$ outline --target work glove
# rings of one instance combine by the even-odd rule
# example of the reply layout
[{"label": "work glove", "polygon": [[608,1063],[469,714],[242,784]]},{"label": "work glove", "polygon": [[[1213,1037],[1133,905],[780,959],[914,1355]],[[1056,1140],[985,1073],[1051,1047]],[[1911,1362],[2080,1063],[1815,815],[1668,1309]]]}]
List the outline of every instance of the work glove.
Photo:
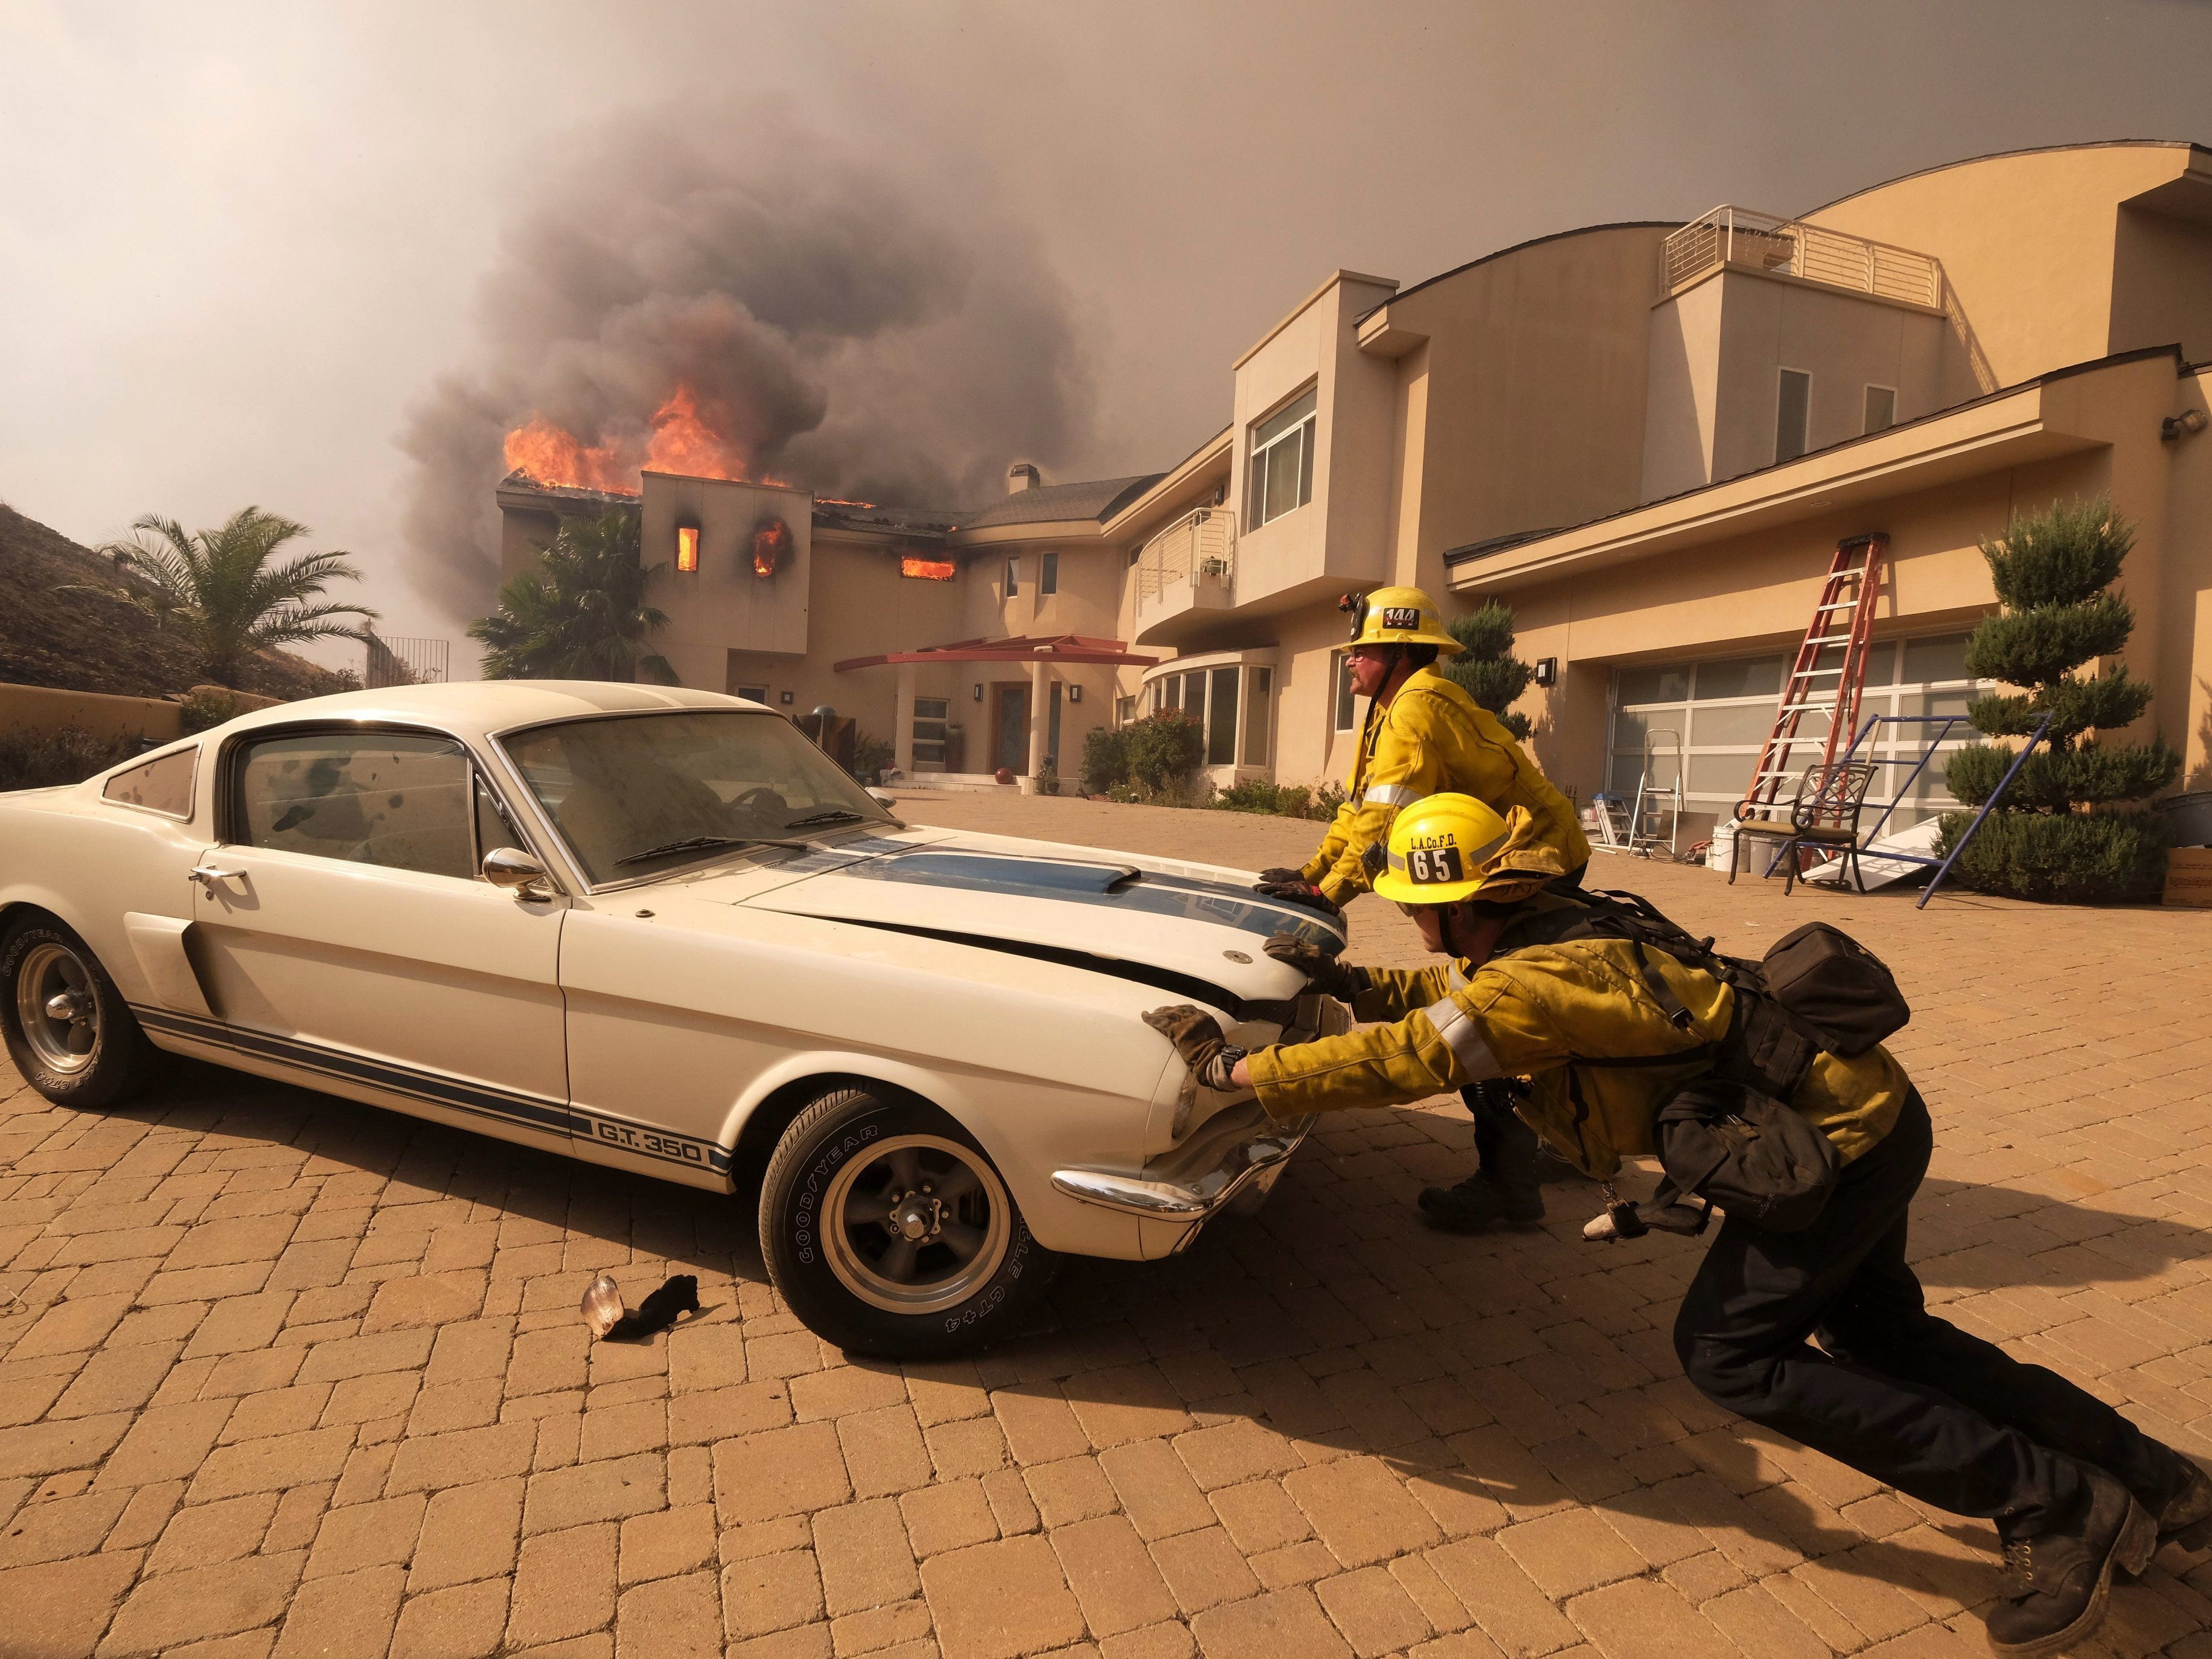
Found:
[{"label": "work glove", "polygon": [[1192,1004],[1163,1006],[1143,1015],[1145,1022],[1170,1039],[1195,1079],[1206,1088],[1226,1092],[1235,1088],[1230,1079],[1235,1065],[1245,1057],[1246,1051],[1229,1044],[1215,1018]]},{"label": "work glove", "polygon": [[1272,866],[1259,872],[1258,883],[1262,886],[1304,883],[1305,878],[1302,869],[1283,866]]},{"label": "work glove", "polygon": [[1348,964],[1316,945],[1285,932],[1273,934],[1263,945],[1264,953],[1305,975],[1310,989],[1350,1002],[1370,984],[1364,969]]},{"label": "work glove", "polygon": [[1340,916],[1341,909],[1316,886],[1294,873],[1294,878],[1288,881],[1263,880],[1255,884],[1253,890],[1261,896],[1314,909],[1331,917]]}]

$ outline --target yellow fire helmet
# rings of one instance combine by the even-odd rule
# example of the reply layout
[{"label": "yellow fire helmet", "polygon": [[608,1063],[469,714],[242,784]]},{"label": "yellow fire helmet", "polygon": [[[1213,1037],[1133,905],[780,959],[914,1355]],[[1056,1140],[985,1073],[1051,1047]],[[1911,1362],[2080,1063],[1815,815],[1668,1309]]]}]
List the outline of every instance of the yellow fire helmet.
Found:
[{"label": "yellow fire helmet", "polygon": [[1434,645],[1443,656],[1457,653],[1463,647],[1445,631],[1436,604],[1422,589],[1395,586],[1377,589],[1364,594],[1346,594],[1339,601],[1340,607],[1352,617],[1352,640],[1354,645]]},{"label": "yellow fire helmet", "polygon": [[1374,878],[1373,891],[1393,902],[1432,905],[1451,904],[1473,897],[1506,903],[1525,899],[1563,871],[1559,853],[1540,838],[1532,816],[1518,805],[1502,817],[1488,805],[1467,794],[1446,793],[1428,797],[1403,810],[1394,821],[1388,841],[1386,869]]}]

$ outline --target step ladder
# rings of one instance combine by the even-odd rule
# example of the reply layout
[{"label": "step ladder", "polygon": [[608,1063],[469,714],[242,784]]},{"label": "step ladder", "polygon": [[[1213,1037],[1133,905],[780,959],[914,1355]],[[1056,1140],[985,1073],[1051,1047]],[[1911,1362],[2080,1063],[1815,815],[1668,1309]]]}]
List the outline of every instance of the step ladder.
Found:
[{"label": "step ladder", "polygon": [[[1780,695],[1776,716],[1746,796],[1735,811],[1739,819],[1771,817],[1789,781],[1813,763],[1814,749],[1821,763],[1832,763],[1848,750],[1856,730],[1866,675],[1869,641],[1888,538],[1877,532],[1838,542],[1821,594]],[[1801,736],[1801,723],[1808,714],[1826,714],[1826,730]]]}]

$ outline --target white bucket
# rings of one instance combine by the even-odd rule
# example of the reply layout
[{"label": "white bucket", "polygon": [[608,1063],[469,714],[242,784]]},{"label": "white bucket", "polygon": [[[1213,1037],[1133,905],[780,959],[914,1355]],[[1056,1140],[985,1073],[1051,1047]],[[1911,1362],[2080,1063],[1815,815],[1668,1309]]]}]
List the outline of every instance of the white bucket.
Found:
[{"label": "white bucket", "polygon": [[1729,868],[1733,852],[1735,832],[1735,820],[1732,818],[1716,823],[1705,862],[1709,869],[1725,873]]}]

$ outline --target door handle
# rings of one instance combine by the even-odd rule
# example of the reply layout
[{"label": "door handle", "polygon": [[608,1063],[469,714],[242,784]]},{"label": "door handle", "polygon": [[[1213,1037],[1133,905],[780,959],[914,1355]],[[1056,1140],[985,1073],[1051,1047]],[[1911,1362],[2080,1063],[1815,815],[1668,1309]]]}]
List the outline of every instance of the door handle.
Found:
[{"label": "door handle", "polygon": [[243,870],[225,869],[206,865],[192,867],[189,874],[190,879],[201,884],[212,895],[217,882],[245,879],[246,873]]}]

